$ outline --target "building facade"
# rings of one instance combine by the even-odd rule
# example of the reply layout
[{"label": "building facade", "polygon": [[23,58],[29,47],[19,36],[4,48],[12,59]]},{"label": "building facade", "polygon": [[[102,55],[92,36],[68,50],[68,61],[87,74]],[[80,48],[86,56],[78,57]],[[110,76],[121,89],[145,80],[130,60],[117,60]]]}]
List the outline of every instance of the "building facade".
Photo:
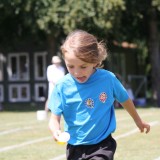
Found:
[{"label": "building facade", "polygon": [[24,52],[4,53],[6,54],[0,53],[0,103],[10,103],[31,102],[45,102],[47,95],[47,81],[46,77],[47,59],[48,53],[44,51],[45,52],[36,52],[32,53]]},{"label": "building facade", "polygon": [[[39,105],[41,103],[43,107],[46,100],[48,92],[48,84],[46,74],[47,66],[50,65],[52,55],[45,51],[41,51],[37,52],[16,52],[0,53],[0,104],[9,104],[11,107],[14,104],[22,104],[26,103]],[[104,68],[109,70],[121,76],[123,81],[127,82],[128,76],[133,75],[141,75],[144,73],[143,68],[139,62],[136,50],[132,49],[116,48],[114,47],[111,51],[107,60],[104,65]],[[136,85],[133,90],[137,88]]]}]

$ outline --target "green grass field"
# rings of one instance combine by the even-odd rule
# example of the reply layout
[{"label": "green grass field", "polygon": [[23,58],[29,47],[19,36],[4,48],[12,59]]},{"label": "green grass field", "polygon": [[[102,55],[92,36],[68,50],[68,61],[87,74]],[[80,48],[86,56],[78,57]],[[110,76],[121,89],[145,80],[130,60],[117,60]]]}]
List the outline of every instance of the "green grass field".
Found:
[{"label": "green grass field", "polygon": [[[54,141],[48,128],[48,120],[42,121],[38,121],[36,117],[36,112],[4,112],[0,112],[0,160],[65,160],[65,145],[60,145],[55,142]],[[151,124],[151,132],[148,134],[143,134],[138,131],[133,121],[126,111],[122,109],[116,109],[117,123],[117,129],[113,136],[117,141],[117,150],[115,156],[115,160],[160,160],[160,108],[138,108],[137,110],[143,119]],[[48,116],[49,118],[50,112]]]}]

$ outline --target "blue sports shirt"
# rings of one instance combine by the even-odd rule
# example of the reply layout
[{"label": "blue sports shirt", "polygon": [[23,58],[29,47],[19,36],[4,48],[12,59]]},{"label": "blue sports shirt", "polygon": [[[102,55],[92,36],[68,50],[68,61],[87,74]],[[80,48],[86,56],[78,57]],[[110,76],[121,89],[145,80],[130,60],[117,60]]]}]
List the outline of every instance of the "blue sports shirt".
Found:
[{"label": "blue sports shirt", "polygon": [[75,80],[70,73],[64,76],[56,85],[52,93],[51,97],[49,101],[49,108],[53,114],[58,115],[63,115],[65,122],[65,131],[69,132],[71,137],[68,143],[74,145],[87,145],[96,144],[103,140],[110,134],[115,131],[116,127],[116,122],[114,108],[114,103],[115,99],[120,103],[124,102],[129,99],[127,92],[123,86],[113,73],[103,69],[96,69],[96,70],[85,83],[80,83]]}]

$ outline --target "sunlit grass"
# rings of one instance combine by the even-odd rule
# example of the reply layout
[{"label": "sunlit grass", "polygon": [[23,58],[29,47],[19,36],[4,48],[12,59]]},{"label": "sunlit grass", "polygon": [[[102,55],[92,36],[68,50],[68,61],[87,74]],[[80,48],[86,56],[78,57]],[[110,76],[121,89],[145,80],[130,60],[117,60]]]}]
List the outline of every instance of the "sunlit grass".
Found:
[{"label": "sunlit grass", "polygon": [[[65,154],[65,145],[59,145],[54,141],[48,128],[48,123],[50,112],[48,116],[48,119],[43,121],[38,121],[36,118],[36,112],[0,112],[0,160],[50,160],[57,156]],[[115,160],[154,160],[160,156],[160,108],[138,108],[137,110],[140,115],[145,121],[150,122],[156,122],[156,125],[151,126],[151,132],[148,134],[143,134],[138,131],[135,133],[130,135],[123,138],[117,139],[117,143],[118,145],[117,150],[115,156]],[[136,129],[136,126],[134,122],[127,112],[123,109],[116,109],[117,124],[117,128],[112,137],[116,137],[122,135]],[[46,139],[43,141],[35,142],[40,139]],[[7,149],[7,147],[11,147],[11,149]],[[1,150],[5,148],[5,152]],[[30,144],[26,143],[30,142]],[[21,146],[21,144],[25,144]]]}]

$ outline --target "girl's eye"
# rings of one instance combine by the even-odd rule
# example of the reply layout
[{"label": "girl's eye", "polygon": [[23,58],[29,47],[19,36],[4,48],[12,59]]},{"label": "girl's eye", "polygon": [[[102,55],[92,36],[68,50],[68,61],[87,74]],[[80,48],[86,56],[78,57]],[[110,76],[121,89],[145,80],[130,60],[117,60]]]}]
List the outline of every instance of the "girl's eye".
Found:
[{"label": "girl's eye", "polygon": [[69,68],[73,68],[73,66],[66,66]]},{"label": "girl's eye", "polygon": [[84,69],[87,67],[85,66],[80,67],[83,69]]}]

